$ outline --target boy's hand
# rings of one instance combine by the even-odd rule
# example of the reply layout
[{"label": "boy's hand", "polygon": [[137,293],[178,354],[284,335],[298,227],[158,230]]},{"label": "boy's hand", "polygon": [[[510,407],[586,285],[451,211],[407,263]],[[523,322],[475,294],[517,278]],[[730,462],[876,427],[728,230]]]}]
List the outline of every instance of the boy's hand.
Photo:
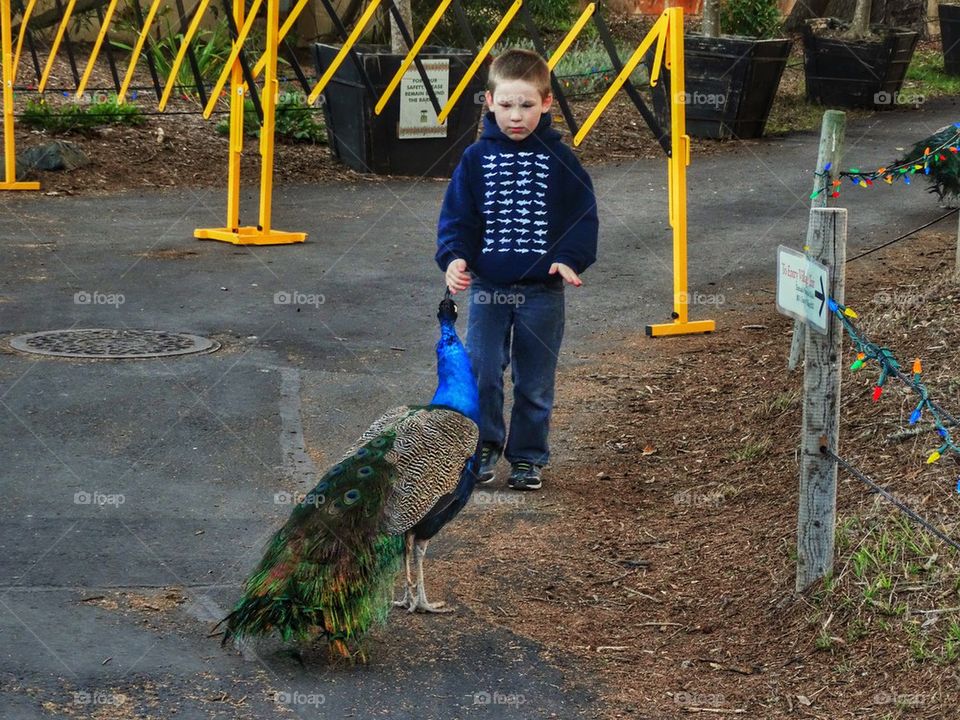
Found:
[{"label": "boy's hand", "polygon": [[[575,271],[568,266],[562,263],[553,263],[549,270],[549,274],[553,275],[554,274],[559,273],[566,282],[576,287],[580,287],[583,283]],[[448,277],[449,275],[449,268],[448,270]]]},{"label": "boy's hand", "polygon": [[465,290],[469,287],[471,279],[467,269],[467,264],[465,260],[461,259],[456,259],[449,264],[446,271],[445,278],[446,283],[452,294]]}]

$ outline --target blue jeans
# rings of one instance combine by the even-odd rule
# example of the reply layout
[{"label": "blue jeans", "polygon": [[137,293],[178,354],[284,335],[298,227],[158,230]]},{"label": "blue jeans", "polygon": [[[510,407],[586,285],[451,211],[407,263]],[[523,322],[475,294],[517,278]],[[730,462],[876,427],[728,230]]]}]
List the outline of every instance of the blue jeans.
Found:
[{"label": "blue jeans", "polygon": [[[555,374],[564,328],[564,292],[562,283],[494,285],[474,277],[471,283],[466,347],[478,380],[481,419],[479,429],[481,442],[503,449],[505,457],[512,463],[524,461],[537,465],[545,465],[549,458],[548,435],[554,396]],[[508,437],[503,416],[503,374],[509,362],[511,366],[514,398]]]}]

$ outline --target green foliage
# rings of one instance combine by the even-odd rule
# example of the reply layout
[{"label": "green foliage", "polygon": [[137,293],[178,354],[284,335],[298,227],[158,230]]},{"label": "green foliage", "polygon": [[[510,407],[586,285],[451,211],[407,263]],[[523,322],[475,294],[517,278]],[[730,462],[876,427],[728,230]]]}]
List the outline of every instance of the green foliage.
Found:
[{"label": "green foliage", "polygon": [[[563,56],[555,69],[555,74],[568,98],[604,92],[616,77],[611,61],[603,45],[598,39],[586,40],[578,39]],[[495,55],[509,48],[516,47],[534,49],[533,41],[527,38],[512,42],[500,43],[494,47],[492,55]],[[641,64],[631,75],[631,81],[640,87],[644,86],[648,80],[647,69]],[[618,44],[617,48],[621,61],[625,62],[635,48]]]},{"label": "green foliage", "polygon": [[780,33],[781,20],[779,6],[776,0],[725,0],[721,7],[721,28],[723,33],[729,35],[738,35],[763,39],[777,37]]},{"label": "green foliage", "polygon": [[918,48],[915,52],[907,71],[903,91],[915,95],[921,95],[926,99],[939,96],[960,94],[960,77],[949,75],[945,72],[942,52],[938,50],[929,50]]},{"label": "green foliage", "polygon": [[42,97],[38,100],[29,99],[19,121],[28,127],[45,130],[52,134],[58,134],[88,130],[110,124],[137,125],[144,123],[143,114],[137,106],[128,103],[118,104],[116,96],[112,95],[99,102],[84,104],[72,103],[60,106],[49,105]]},{"label": "green foliage", "polygon": [[[304,105],[301,93],[280,93],[276,109],[276,118],[275,135],[277,139],[290,143],[325,143],[327,138],[324,124],[317,120],[317,111]],[[250,137],[259,137],[260,125],[252,100],[246,98],[244,104],[244,135]],[[217,132],[223,135],[229,135],[229,119],[225,118],[217,123],[216,128]]]},{"label": "green foliage", "polygon": [[[540,32],[550,34],[568,30],[579,14],[579,7],[576,0],[529,0],[525,3],[532,16],[535,24]],[[467,17],[475,38],[480,41],[489,36],[503,16],[510,3],[491,3],[484,0],[462,0],[461,4]],[[444,45],[450,47],[465,47],[465,40],[461,35],[453,10],[448,10],[431,37],[431,44]],[[414,26],[418,30],[423,27],[436,8],[435,0],[412,0],[412,6]],[[529,36],[522,18],[518,15],[510,24],[503,36],[504,41],[512,45],[518,40],[525,39]]]},{"label": "green foliage", "polygon": [[[226,18],[221,18],[213,29],[199,28],[191,44],[194,52],[199,72],[205,84],[212,84],[220,75],[231,50],[231,39]],[[172,70],[174,62],[181,45],[183,37],[178,27],[174,27],[170,17],[166,16],[162,18],[162,27],[159,31],[159,38],[152,38],[151,44],[155,63],[161,82],[165,82]],[[176,83],[185,88],[196,86],[196,82],[189,59],[185,59],[178,70]],[[133,47],[113,40],[113,45],[131,52]],[[139,28],[135,28],[133,32],[139,32]]]}]

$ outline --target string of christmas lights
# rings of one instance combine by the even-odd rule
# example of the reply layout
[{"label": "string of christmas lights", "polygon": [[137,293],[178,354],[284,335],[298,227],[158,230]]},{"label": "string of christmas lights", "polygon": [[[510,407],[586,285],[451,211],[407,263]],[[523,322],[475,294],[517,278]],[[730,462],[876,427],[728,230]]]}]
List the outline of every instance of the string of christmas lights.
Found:
[{"label": "string of christmas lights", "polygon": [[881,167],[874,171],[865,171],[855,168],[838,172],[836,180],[830,178],[831,163],[827,163],[821,172],[816,172],[815,176],[821,180],[822,186],[811,192],[810,199],[814,199],[821,194],[829,191],[830,198],[838,198],[843,184],[843,178],[849,179],[853,185],[865,188],[873,186],[874,182],[880,180],[888,184],[901,180],[908,186],[911,182],[911,177],[921,170],[926,176],[943,164],[956,162],[960,148],[960,123],[954,123],[948,136],[933,147],[926,146],[922,154],[908,160],[900,161],[889,167]]},{"label": "string of christmas lights", "polygon": [[[928,455],[926,463],[931,465],[949,452],[960,456],[960,448],[954,442],[948,426],[955,426],[959,424],[956,418],[931,399],[928,390],[922,381],[922,361],[918,358],[913,361],[910,375],[905,373],[891,350],[870,341],[852,322],[859,317],[854,310],[829,297],[828,308],[838,318],[857,351],[856,358],[849,369],[856,373],[872,360],[879,365],[880,374],[873,387],[872,398],[874,403],[880,399],[886,382],[891,378],[899,379],[920,398],[909,419],[910,425],[918,424],[926,412],[941,440],[941,445]],[[956,491],[960,494],[960,478],[958,478]]]}]

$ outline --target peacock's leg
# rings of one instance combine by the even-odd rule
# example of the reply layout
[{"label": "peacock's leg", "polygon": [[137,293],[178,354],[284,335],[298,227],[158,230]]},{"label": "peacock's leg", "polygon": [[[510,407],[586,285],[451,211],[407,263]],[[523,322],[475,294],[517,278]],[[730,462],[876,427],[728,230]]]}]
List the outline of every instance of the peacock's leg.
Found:
[{"label": "peacock's leg", "polygon": [[409,612],[418,612],[441,613],[453,612],[453,608],[445,608],[443,601],[433,604],[428,602],[425,591],[425,585],[423,571],[423,561],[429,540],[417,540],[415,544],[417,575],[417,595],[415,601],[408,608]]},{"label": "peacock's leg", "polygon": [[411,560],[414,550],[414,536],[412,532],[408,532],[405,537],[404,554],[405,576],[405,588],[403,598],[393,603],[395,607],[403,607],[411,611],[415,605],[416,597],[413,585],[413,580],[411,570]]}]

